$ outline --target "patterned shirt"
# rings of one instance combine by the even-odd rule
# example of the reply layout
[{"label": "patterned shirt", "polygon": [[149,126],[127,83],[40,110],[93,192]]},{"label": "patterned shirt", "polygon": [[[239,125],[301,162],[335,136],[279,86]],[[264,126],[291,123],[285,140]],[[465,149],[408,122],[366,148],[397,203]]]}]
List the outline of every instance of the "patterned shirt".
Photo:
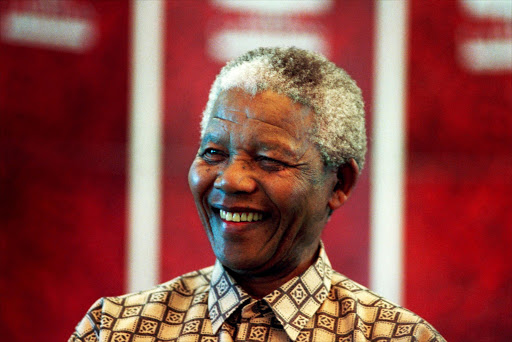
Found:
[{"label": "patterned shirt", "polygon": [[102,298],[94,304],[80,323],[68,342],[151,342],[166,341],[189,342],[266,341],[318,341],[322,342],[393,341],[399,342],[416,341],[445,341],[428,323],[413,313],[386,300],[344,276],[332,270],[329,260],[322,247],[317,261],[301,275],[292,279],[270,294],[259,300],[252,298],[239,286],[218,261],[213,266],[181,276],[147,291],[116,297]]}]

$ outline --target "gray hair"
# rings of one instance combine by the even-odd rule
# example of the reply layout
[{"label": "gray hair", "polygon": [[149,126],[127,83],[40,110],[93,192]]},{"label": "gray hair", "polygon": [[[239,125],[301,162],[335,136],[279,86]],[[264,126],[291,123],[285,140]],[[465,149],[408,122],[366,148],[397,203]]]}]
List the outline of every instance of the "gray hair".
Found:
[{"label": "gray hair", "polygon": [[264,90],[271,90],[289,97],[294,101],[312,108],[316,114],[312,135],[313,142],[317,145],[325,163],[330,166],[340,166],[353,158],[361,170],[364,165],[366,150],[365,116],[364,107],[361,91],[352,78],[343,70],[319,54],[293,47],[289,48],[279,48],[260,48],[252,50],[229,62],[224,66],[216,78],[211,88],[208,100],[201,123],[201,138],[203,136],[216,102],[221,92],[234,88],[239,88],[253,95]]}]

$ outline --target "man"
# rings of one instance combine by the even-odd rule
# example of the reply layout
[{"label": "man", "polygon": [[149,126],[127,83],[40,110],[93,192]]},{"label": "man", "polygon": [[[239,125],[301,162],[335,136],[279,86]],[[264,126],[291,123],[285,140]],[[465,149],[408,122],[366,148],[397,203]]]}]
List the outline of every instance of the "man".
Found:
[{"label": "man", "polygon": [[261,48],[249,52],[226,65],[213,84],[201,124],[201,144],[189,173],[189,184],[201,219],[217,259],[215,266],[187,274],[147,291],[118,297],[104,298],[95,303],[78,326],[70,341],[294,341],[445,341],[440,335],[420,317],[388,301],[332,270],[321,241],[321,233],[331,214],[347,200],[364,165],[366,142],[363,103],[360,90],[350,76],[320,55],[294,48]]}]

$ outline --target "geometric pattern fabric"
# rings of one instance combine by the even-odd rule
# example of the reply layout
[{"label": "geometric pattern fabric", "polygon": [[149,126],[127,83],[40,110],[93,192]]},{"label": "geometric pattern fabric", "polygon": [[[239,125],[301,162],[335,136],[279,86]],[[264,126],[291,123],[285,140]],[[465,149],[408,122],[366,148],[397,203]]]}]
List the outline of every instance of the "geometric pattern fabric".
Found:
[{"label": "geometric pattern fabric", "polygon": [[252,341],[296,341],[347,342],[370,341],[380,342],[445,341],[428,323],[413,313],[388,301],[333,270],[322,246],[317,261],[301,275],[292,279],[278,289],[261,299],[253,299],[239,286],[217,260],[215,266],[189,273],[147,291],[116,297],[102,298],[94,304],[80,323],[68,342],[148,342],[171,341],[185,342]]}]

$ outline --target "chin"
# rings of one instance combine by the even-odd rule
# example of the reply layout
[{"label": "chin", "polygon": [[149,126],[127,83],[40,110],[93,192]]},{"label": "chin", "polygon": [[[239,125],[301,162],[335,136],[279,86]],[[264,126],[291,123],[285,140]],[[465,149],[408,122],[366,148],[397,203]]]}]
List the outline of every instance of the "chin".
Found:
[{"label": "chin", "polygon": [[254,260],[250,258],[247,258],[247,255],[243,255],[239,257],[233,255],[227,256],[224,254],[220,255],[216,255],[218,260],[223,264],[223,266],[237,273],[244,274],[252,273],[256,270],[260,270],[266,266],[266,262],[258,260]]}]

